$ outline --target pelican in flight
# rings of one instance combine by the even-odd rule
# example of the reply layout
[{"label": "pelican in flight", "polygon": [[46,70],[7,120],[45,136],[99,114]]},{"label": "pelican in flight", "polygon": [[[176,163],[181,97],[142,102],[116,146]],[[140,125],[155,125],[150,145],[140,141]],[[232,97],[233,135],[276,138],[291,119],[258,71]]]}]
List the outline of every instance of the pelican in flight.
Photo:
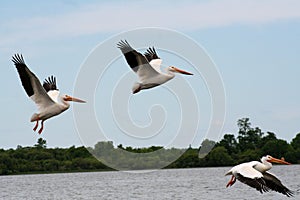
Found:
[{"label": "pelican in flight", "polygon": [[43,87],[37,77],[29,69],[26,65],[24,61],[23,56],[18,54],[16,54],[11,58],[18,72],[23,86],[28,96],[34,101],[38,108],[39,113],[34,113],[30,121],[32,122],[36,121],[36,124],[33,130],[36,131],[38,127],[38,123],[41,119],[41,127],[38,132],[40,134],[42,133],[44,126],[43,124],[45,120],[60,114],[66,110],[70,107],[69,101],[79,102],[81,103],[85,103],[85,101],[72,97],[67,95],[59,96],[59,92],[56,85],[56,78],[52,76],[47,78],[43,83]]},{"label": "pelican in flight", "polygon": [[274,158],[268,155],[261,158],[261,162],[255,161],[240,164],[234,167],[224,175],[232,175],[232,176],[226,187],[232,186],[236,181],[236,179],[254,188],[262,193],[267,192],[271,190],[281,193],[289,197],[293,196],[293,192],[283,185],[279,179],[274,175],[266,171],[272,168],[271,162],[289,165],[291,164],[286,161]]},{"label": "pelican in flight", "polygon": [[170,80],[175,77],[175,73],[179,73],[187,75],[193,75],[193,74],[177,68],[173,66],[169,66],[163,73],[160,68],[162,61],[158,56],[154,48],[149,47],[144,55],[138,52],[130,46],[126,40],[124,41],[121,40],[116,46],[121,50],[125,57],[128,64],[133,71],[137,73],[139,80],[140,81],[135,83],[132,89],[133,95],[141,90],[152,88],[160,85]]}]

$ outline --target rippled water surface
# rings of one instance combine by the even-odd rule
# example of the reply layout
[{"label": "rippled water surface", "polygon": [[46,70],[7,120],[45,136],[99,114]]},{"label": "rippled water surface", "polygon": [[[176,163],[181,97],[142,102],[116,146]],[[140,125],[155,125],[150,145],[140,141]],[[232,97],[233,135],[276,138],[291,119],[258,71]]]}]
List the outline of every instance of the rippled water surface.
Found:
[{"label": "rippled water surface", "polygon": [[[101,172],[79,173],[50,174],[36,175],[28,175],[0,176],[0,199],[96,199],[192,199],[239,199],[252,200],[262,199],[266,200],[283,199],[288,199],[284,195],[273,192],[262,194],[251,188],[237,181],[231,188],[224,188],[230,177],[224,175],[231,167],[221,168],[174,169],[151,171],[121,172]],[[300,199],[300,165],[292,165],[290,166],[274,166],[270,172],[276,174],[288,188],[295,192],[295,199]]]}]

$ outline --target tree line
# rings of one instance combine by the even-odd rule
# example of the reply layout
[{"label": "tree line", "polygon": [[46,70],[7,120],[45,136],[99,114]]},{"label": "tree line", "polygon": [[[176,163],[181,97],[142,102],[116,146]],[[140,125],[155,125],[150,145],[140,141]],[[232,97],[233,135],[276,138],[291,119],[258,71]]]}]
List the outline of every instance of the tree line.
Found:
[{"label": "tree line", "polygon": [[[300,132],[295,136],[290,143],[282,139],[278,139],[275,133],[269,132],[264,133],[259,127],[252,127],[249,118],[243,118],[238,120],[237,124],[238,128],[238,134],[236,138],[234,134],[225,134],[222,140],[216,143],[213,141],[207,139],[203,141],[201,146],[199,149],[201,155],[201,148],[206,148],[210,150],[206,156],[204,149],[204,156],[198,155],[198,159],[196,159],[196,153],[192,148],[189,155],[189,150],[179,159],[170,166],[179,167],[184,166],[184,164],[191,163],[187,167],[194,166],[192,167],[230,166],[245,162],[256,160],[260,160],[261,157],[265,155],[270,155],[274,157],[281,158],[293,164],[300,164]],[[213,145],[213,149],[209,148]]]},{"label": "tree line", "polygon": [[300,132],[294,137],[290,143],[284,140],[277,138],[275,133],[271,132],[264,133],[260,128],[251,126],[249,118],[242,118],[237,121],[238,130],[237,137],[233,134],[225,134],[223,138],[218,142],[213,141],[208,139],[204,140],[199,148],[195,148],[189,147],[185,149],[174,148],[168,149],[158,146],[154,146],[142,148],[124,147],[121,144],[114,148],[113,142],[105,141],[98,142],[94,147],[78,147],[72,146],[68,148],[48,148],[45,140],[40,137],[34,147],[24,147],[18,145],[16,149],[0,150],[0,175],[16,174],[35,173],[67,172],[90,171],[96,171],[120,169],[125,170],[150,169],[154,169],[158,167],[169,168],[211,167],[220,166],[231,166],[243,162],[254,160],[258,160],[264,155],[268,154],[278,158],[283,158],[289,162],[296,164],[300,164]]}]

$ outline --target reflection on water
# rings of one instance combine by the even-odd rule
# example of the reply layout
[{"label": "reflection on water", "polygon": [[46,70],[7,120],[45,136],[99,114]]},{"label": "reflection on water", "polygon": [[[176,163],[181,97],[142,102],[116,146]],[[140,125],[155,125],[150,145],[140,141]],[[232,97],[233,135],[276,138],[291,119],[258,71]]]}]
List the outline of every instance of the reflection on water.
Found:
[{"label": "reflection on water", "polygon": [[[256,200],[262,198],[266,200],[285,199],[284,195],[274,192],[262,194],[244,184],[238,181],[230,188],[224,188],[230,177],[224,175],[231,167],[223,167],[221,168],[175,169],[151,171],[136,171],[140,173],[122,172],[102,172],[52,174],[34,175],[0,176],[0,199],[98,199],[213,199],[235,199]],[[271,172],[277,175],[287,187],[295,192],[295,199],[300,199],[300,177],[299,173],[300,169],[300,165],[293,165],[289,166],[273,166]]]}]

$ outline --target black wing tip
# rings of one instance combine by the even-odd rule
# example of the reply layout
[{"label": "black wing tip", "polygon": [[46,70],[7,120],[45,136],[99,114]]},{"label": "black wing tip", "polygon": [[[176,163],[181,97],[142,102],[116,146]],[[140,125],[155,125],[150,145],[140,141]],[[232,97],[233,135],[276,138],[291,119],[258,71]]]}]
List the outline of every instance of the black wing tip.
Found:
[{"label": "black wing tip", "polygon": [[43,81],[43,85],[44,89],[48,92],[50,90],[58,90],[56,82],[56,77],[53,75],[50,76]]},{"label": "black wing tip", "polygon": [[255,188],[257,190],[261,193],[273,191],[280,193],[287,196],[288,197],[293,197],[294,195],[293,191],[289,190],[289,189],[282,185],[274,185],[272,182],[270,185],[270,183],[267,179],[263,178],[255,178],[253,179],[242,176],[239,172],[237,175],[237,179],[251,187]]},{"label": "black wing tip", "polygon": [[294,192],[290,190],[287,188],[285,188],[285,190],[281,192],[283,194],[287,196],[288,197],[293,197],[294,196]]},{"label": "black wing tip", "polygon": [[120,40],[119,44],[118,42],[117,44],[117,48],[119,48],[122,52],[124,54],[134,51],[135,51],[130,45],[127,40]]},{"label": "black wing tip", "polygon": [[21,64],[25,64],[24,58],[23,58],[22,54],[17,54],[19,53],[15,54],[12,56],[12,62],[16,65]]},{"label": "black wing tip", "polygon": [[262,178],[252,178],[254,179],[246,177],[245,177],[239,173],[237,173],[237,177],[236,178],[243,183],[246,184],[251,187],[254,188],[261,193],[261,194],[265,192],[269,192],[269,188],[266,185],[266,183],[264,179]]},{"label": "black wing tip", "polygon": [[263,180],[264,179],[266,183],[266,185],[269,189],[277,192],[287,196],[288,197],[292,197],[294,195],[293,191],[289,190],[286,186],[284,186],[278,178],[271,174],[265,171]]},{"label": "black wing tip", "polygon": [[45,78],[44,83],[49,83],[56,84],[56,77],[53,75],[52,75],[47,78]]},{"label": "black wing tip", "polygon": [[144,54],[148,60],[149,62],[154,59],[160,59],[160,58],[157,54],[155,49],[154,46],[153,47],[149,47],[145,53]]},{"label": "black wing tip", "polygon": [[125,47],[129,47],[132,48],[128,42],[127,40],[119,40],[121,41],[117,43],[117,47],[121,49]]}]

